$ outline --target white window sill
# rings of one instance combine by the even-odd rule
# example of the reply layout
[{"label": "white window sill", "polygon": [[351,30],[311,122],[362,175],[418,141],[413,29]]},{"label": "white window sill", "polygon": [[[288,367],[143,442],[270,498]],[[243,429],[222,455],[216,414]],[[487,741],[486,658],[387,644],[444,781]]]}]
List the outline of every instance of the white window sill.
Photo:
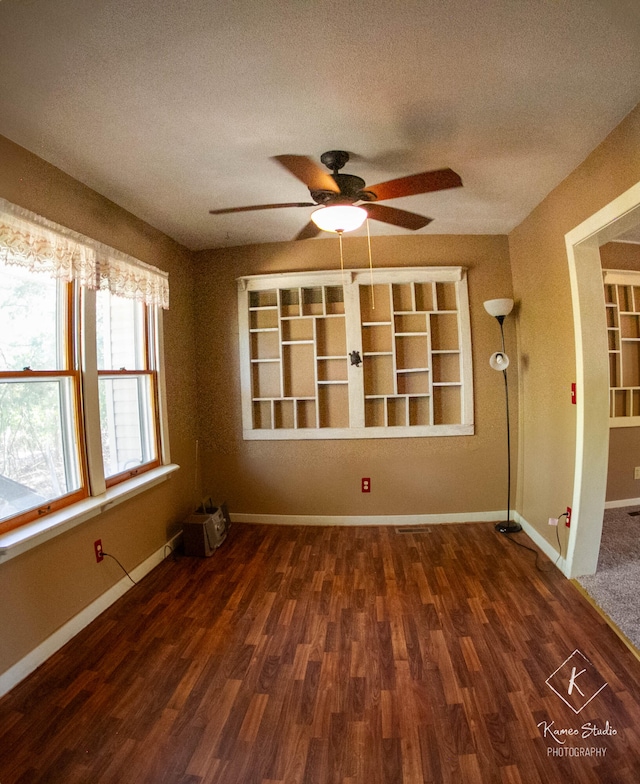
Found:
[{"label": "white window sill", "polygon": [[135,496],[168,479],[173,472],[180,468],[177,464],[169,464],[151,470],[108,489],[105,493],[99,496],[91,497],[13,530],[0,535],[0,563],[7,561],[71,529],[106,510]]}]

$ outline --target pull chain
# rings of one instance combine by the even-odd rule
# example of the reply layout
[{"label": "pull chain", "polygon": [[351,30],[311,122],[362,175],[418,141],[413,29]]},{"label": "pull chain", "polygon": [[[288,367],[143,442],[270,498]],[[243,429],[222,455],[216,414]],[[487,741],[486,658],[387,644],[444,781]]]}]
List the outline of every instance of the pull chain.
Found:
[{"label": "pull chain", "polygon": [[370,290],[371,302],[372,310],[375,310],[375,299],[373,277],[372,257],[371,246],[370,232],[369,225],[369,220],[367,217],[366,222],[367,231],[368,251],[369,262],[370,276]]}]

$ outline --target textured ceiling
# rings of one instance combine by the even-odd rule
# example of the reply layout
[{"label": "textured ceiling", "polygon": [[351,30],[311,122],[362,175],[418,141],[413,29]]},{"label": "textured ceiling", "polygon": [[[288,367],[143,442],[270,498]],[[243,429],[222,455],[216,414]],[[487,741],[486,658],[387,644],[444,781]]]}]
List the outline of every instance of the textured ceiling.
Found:
[{"label": "textured ceiling", "polygon": [[[419,233],[506,233],[515,226],[640,102],[640,5],[634,0],[409,0],[356,2],[327,0],[100,0],[0,0],[0,132],[191,248],[196,249],[291,239],[308,220],[312,208],[295,208],[225,216],[209,216],[209,208],[309,200],[305,186],[269,158],[281,154],[305,154],[317,159],[327,149],[346,149],[353,155],[344,171],[362,176],[369,184],[429,169],[451,167],[462,176],[464,188],[389,202],[435,219]],[[402,229],[372,223],[372,233],[404,233]]]}]

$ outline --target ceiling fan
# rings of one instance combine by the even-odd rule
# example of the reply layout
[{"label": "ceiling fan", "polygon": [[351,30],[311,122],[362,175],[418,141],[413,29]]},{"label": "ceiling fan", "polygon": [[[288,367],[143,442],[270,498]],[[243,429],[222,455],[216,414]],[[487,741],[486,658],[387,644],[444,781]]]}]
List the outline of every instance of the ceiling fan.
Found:
[{"label": "ceiling fan", "polygon": [[[210,210],[210,214],[216,215],[257,210],[297,207],[319,207],[312,214],[312,218],[294,239],[299,240],[312,238],[324,230],[341,232],[355,229],[368,218],[412,230],[420,229],[430,223],[432,219],[404,210],[379,204],[380,201],[463,186],[458,174],[448,168],[406,176],[367,187],[363,178],[339,172],[349,160],[349,152],[336,150],[323,153],[319,159],[332,173],[327,173],[308,157],[297,155],[280,155],[272,158],[307,186],[313,201],[259,205]],[[349,211],[358,213],[358,223],[348,228],[339,223],[330,228],[324,227],[322,219],[328,217],[327,208],[332,208],[346,205]]]}]

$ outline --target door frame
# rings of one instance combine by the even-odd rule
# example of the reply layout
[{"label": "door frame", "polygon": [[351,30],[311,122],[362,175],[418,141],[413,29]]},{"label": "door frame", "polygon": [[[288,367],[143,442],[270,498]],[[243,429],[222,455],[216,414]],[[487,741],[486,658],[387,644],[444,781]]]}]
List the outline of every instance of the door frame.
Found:
[{"label": "door frame", "polygon": [[640,182],[611,202],[565,235],[571,288],[575,337],[577,406],[575,466],[572,518],[564,572],[569,578],[595,573],[599,554],[607,481],[609,430],[609,372],[604,295],[599,247],[640,223]]}]

